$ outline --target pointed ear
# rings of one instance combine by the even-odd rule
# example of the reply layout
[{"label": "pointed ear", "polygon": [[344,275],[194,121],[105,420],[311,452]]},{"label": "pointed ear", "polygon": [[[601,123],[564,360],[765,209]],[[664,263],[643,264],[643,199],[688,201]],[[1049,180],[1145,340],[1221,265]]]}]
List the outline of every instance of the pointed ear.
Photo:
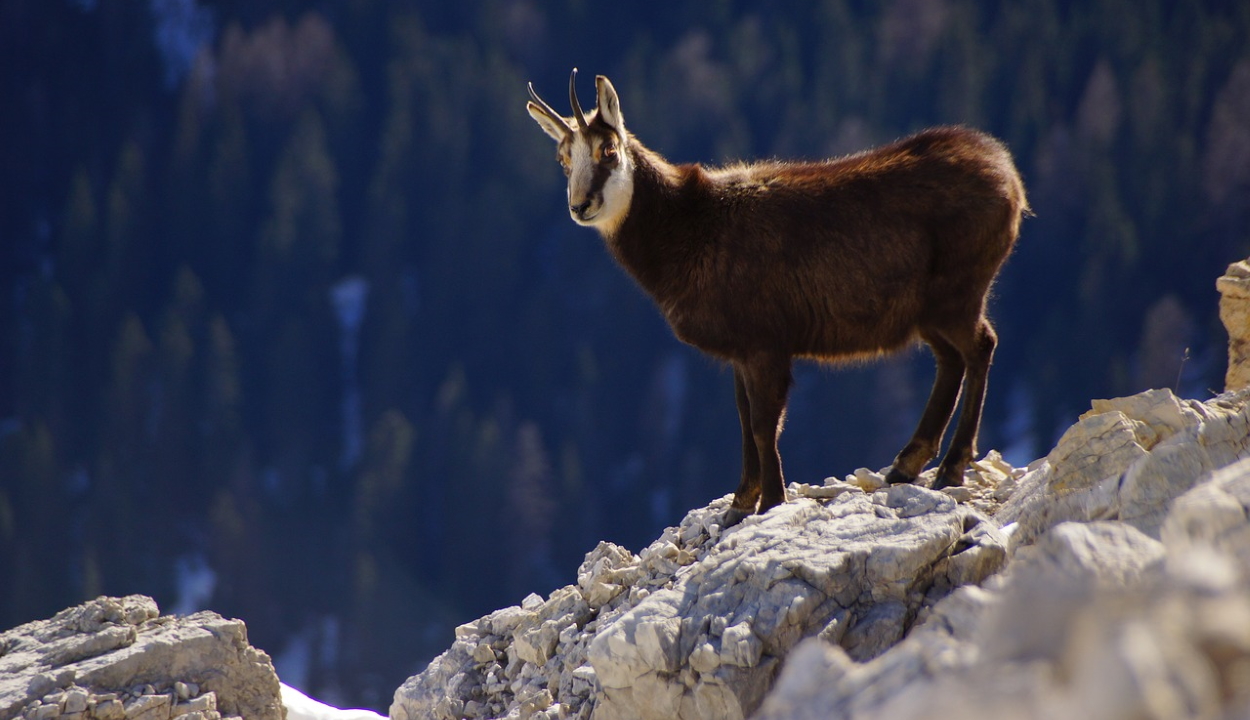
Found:
[{"label": "pointed ear", "polygon": [[562,142],[572,131],[566,121],[556,119],[550,116],[538,105],[530,100],[527,104],[527,109],[530,115],[549,136],[558,142]]},{"label": "pointed ear", "polygon": [[613,86],[606,76],[598,75],[596,79],[598,113],[623,139],[626,135],[625,126],[620,108],[619,98]]}]

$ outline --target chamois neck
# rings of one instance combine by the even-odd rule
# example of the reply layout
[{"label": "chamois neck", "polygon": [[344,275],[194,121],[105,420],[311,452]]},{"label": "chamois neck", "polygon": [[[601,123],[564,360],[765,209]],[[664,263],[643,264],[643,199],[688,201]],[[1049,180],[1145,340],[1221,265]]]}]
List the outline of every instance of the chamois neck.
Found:
[{"label": "chamois neck", "polygon": [[672,164],[658,153],[646,147],[635,139],[631,138],[630,151],[633,158],[635,168],[636,184],[640,181],[656,190],[663,191],[675,192],[683,181],[683,173],[681,168]]},{"label": "chamois neck", "polygon": [[658,205],[663,206],[662,198],[674,194],[682,182],[680,169],[670,163],[657,153],[644,146],[631,135],[628,140],[627,149],[630,160],[632,177],[631,182],[632,189],[630,207],[620,221],[610,226],[602,225],[598,228],[606,241],[611,245],[624,233],[653,217]]},{"label": "chamois neck", "polygon": [[690,211],[700,204],[692,195],[699,193],[705,175],[697,165],[675,166],[631,137],[628,147],[633,165],[633,191],[629,210],[618,226],[603,234],[606,245],[617,261],[658,301],[663,292],[659,289],[684,272],[684,264],[692,252],[689,233],[685,231]]}]

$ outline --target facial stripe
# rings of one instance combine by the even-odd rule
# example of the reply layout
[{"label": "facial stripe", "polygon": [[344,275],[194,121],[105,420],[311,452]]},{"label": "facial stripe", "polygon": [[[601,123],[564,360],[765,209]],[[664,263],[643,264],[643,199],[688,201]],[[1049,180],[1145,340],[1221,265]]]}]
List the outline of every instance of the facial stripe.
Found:
[{"label": "facial stripe", "polygon": [[583,200],[597,198],[602,192],[616,166],[612,164],[604,164],[598,158],[601,154],[601,149],[608,142],[607,138],[591,140],[583,136],[578,136],[569,149],[569,155],[571,171],[570,190],[570,200],[576,196]]},{"label": "facial stripe", "polygon": [[[570,213],[576,222],[613,231],[628,211],[632,194],[631,165],[617,133],[605,127],[597,119],[590,123],[592,132],[575,132],[561,148],[568,160],[568,177],[567,196]],[[616,145],[616,156],[607,163],[601,162],[603,147],[609,144]]]},{"label": "facial stripe", "polygon": [[612,173],[612,168],[600,163],[596,163],[593,167],[590,187],[587,196],[596,197],[602,193],[603,189]]}]

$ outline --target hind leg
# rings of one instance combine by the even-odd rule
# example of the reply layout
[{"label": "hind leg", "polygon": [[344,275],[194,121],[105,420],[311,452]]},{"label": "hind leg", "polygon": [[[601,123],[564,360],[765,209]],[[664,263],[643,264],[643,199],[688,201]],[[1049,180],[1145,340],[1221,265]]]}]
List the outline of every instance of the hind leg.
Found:
[{"label": "hind leg", "polygon": [[990,322],[983,316],[978,320],[974,333],[961,351],[967,368],[964,381],[964,401],[959,421],[947,452],[940,465],[937,479],[932,487],[937,488],[962,485],[964,472],[968,464],[976,455],[976,443],[987,384],[988,373],[997,343],[997,336]]},{"label": "hind leg", "polygon": [[961,384],[965,374],[965,360],[957,348],[937,333],[923,332],[922,336],[931,349],[936,359],[936,375],[931,393],[920,421],[911,439],[894,460],[886,478],[889,483],[913,483],[926,464],[937,455],[944,435],[959,398]]}]

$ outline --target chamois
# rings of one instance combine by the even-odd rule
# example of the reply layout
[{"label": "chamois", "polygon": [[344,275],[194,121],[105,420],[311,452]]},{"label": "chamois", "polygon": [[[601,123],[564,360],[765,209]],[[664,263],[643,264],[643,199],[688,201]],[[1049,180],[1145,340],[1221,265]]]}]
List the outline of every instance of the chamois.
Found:
[{"label": "chamois", "polygon": [[576,97],[574,68],[569,89],[573,118],[562,117],[529,86],[528,113],[558,145],[557,157],[568,178],[568,208],[574,222],[598,230],[610,252],[659,307],[678,339],[732,365],[743,447],[742,476],[724,523],[728,526],[786,501],[777,441],[783,421],[794,357],[833,362],[878,356],[922,340],[933,350],[937,370],[931,394],[913,437],[895,458],[886,480],[912,483],[937,453],[963,389],[962,413],[933,487],[960,486],[966,466],[973,458],[989,368],[998,339],[986,315],[987,294],[999,269],[1012,250],[1028,207],[1022,182],[1007,149],[993,137],[964,127],[936,127],[872,150],[815,162],[756,162],[709,169],[697,164],[673,165],[627,132],[616,90],[605,76],[596,77],[597,108],[584,114]]}]

